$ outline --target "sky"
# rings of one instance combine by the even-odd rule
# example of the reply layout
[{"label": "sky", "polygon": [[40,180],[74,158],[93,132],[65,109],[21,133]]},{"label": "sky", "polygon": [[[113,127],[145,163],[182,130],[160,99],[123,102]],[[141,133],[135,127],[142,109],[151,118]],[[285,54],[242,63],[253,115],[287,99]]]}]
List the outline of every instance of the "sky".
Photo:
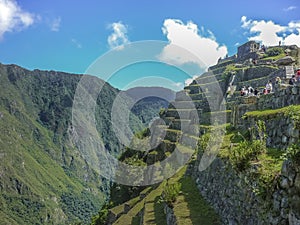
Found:
[{"label": "sky", "polygon": [[[27,0],[0,0],[0,62],[4,64],[16,64],[29,69],[54,70],[80,74],[94,71],[93,65],[97,65],[98,71],[94,74],[108,81],[114,86],[120,89],[124,89],[137,85],[154,85],[163,84],[175,90],[180,89],[208,67],[215,64],[219,58],[235,54],[239,45],[252,39],[268,46],[277,45],[280,41],[285,45],[296,44],[300,47],[300,0],[259,0],[245,1],[231,0],[223,1],[175,0],[153,1],[145,0],[112,0],[108,1],[92,0],[45,0],[41,1]],[[111,64],[114,69],[112,74],[105,75],[103,69]],[[153,55],[134,57],[133,49],[137,52],[144,54],[145,49]],[[151,43],[149,48],[149,39],[158,43]],[[116,62],[128,63],[122,65]]]}]

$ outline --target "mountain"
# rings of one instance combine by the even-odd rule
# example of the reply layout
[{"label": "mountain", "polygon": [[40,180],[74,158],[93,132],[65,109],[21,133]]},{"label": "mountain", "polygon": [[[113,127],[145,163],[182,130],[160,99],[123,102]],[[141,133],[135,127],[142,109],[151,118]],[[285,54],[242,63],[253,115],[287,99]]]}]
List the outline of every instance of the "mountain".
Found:
[{"label": "mountain", "polygon": [[[0,64],[0,157],[1,161],[0,168],[0,224],[60,224],[89,223],[91,217],[99,210],[106,200],[109,194],[110,185],[109,181],[102,177],[97,169],[92,166],[80,147],[69,135],[73,132],[72,115],[73,102],[79,82],[84,76],[52,71],[28,70],[15,65],[6,65]],[[105,147],[112,155],[118,157],[121,153],[123,146],[116,136],[111,123],[111,113],[113,102],[119,91],[98,78],[92,78],[103,85],[101,91],[97,97],[95,111],[96,126]],[[138,131],[144,127],[133,114],[130,121],[130,127]],[[124,104],[132,100],[125,98]],[[90,92],[87,86],[85,91]]]},{"label": "mountain", "polygon": [[131,110],[134,115],[138,117],[141,122],[147,127],[154,118],[159,116],[158,113],[162,109],[168,108],[170,102],[174,101],[176,93],[170,89],[159,87],[137,87],[126,90],[125,93],[132,98],[135,103]]}]

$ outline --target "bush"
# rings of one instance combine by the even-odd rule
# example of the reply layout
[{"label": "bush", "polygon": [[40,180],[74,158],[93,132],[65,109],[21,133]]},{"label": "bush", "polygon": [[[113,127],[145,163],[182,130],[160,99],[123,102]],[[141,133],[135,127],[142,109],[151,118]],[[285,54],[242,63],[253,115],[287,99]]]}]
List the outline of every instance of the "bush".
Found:
[{"label": "bush", "polygon": [[266,152],[266,147],[265,143],[259,140],[248,141],[244,140],[236,147],[231,149],[230,154],[230,160],[234,167],[235,167],[240,170],[244,170],[248,168],[250,166],[250,162],[253,160],[257,159],[258,155],[263,153]]},{"label": "bush", "polygon": [[284,153],[282,158],[285,159],[289,159],[293,161],[293,162],[300,163],[300,142],[296,143],[298,144],[293,144],[287,148],[286,152]]},{"label": "bush", "polygon": [[162,196],[163,196],[163,200],[168,204],[168,206],[172,207],[172,203],[176,201],[176,199],[178,196],[180,192],[181,187],[181,183],[175,182],[177,183],[168,184],[168,182],[164,188]]},{"label": "bush", "polygon": [[277,56],[284,53],[284,50],[282,48],[278,47],[273,47],[275,48],[271,48],[267,49],[266,53],[267,57],[270,57]]}]

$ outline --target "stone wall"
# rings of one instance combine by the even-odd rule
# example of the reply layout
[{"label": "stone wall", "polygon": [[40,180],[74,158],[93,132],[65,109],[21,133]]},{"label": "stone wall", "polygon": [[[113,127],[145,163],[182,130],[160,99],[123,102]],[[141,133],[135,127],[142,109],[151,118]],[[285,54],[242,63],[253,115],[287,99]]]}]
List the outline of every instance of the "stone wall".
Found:
[{"label": "stone wall", "polygon": [[[288,86],[281,89],[275,90],[275,93],[265,95],[261,95],[259,98],[254,96],[250,97],[240,97],[231,107],[231,122],[234,127],[244,130],[254,126],[259,118],[251,117],[243,118],[246,112],[249,112],[258,110],[275,109],[282,108],[291,105],[295,105],[300,104],[300,86]],[[299,129],[295,129],[295,125],[293,121],[282,114],[274,115],[265,118],[260,118],[260,120],[264,120],[266,128],[267,136],[267,146],[276,148],[281,149],[285,149],[291,144],[296,143],[300,140]]]},{"label": "stone wall", "polygon": [[235,102],[230,107],[232,111],[231,117],[231,121],[234,127],[238,127],[242,126],[245,127],[242,117],[246,112],[258,110],[275,109],[282,108],[291,105],[295,105],[300,104],[300,86],[294,86],[286,85],[288,86],[283,86],[276,88],[275,86],[275,92],[270,94],[262,95],[259,97],[254,96],[250,97],[241,97],[237,98]]},{"label": "stone wall", "polygon": [[[299,129],[297,129],[296,130],[294,121],[290,118],[283,115],[283,114],[279,114],[275,116],[273,115],[268,117],[265,121],[267,140],[267,146],[270,147],[280,149],[285,149],[292,144],[298,143],[299,139]],[[242,125],[243,129],[247,129],[250,127],[254,127],[258,119],[259,118],[249,117],[243,120],[244,123]]]},{"label": "stone wall", "polygon": [[[228,162],[217,157],[210,166],[204,171],[199,172],[197,166],[193,168],[192,174],[203,197],[208,201],[221,217],[223,224],[237,225],[241,224],[246,225],[260,225],[270,224],[283,225],[288,224],[293,225],[300,224],[300,199],[299,195],[300,187],[300,174],[299,167],[295,166],[288,161],[284,162],[281,175],[277,179],[278,183],[274,184],[274,189],[270,199],[264,199],[256,194],[257,182],[250,179],[248,172],[238,172],[234,170]],[[255,170],[255,166],[249,170]]]}]

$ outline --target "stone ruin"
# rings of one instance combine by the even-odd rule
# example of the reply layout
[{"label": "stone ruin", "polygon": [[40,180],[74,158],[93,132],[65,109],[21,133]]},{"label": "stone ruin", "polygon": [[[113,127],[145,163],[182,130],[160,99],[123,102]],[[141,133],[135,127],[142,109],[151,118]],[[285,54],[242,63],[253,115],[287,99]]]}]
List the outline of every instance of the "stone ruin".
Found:
[{"label": "stone ruin", "polygon": [[238,47],[238,49],[237,56],[239,60],[242,60],[250,58],[255,59],[259,58],[258,57],[257,51],[258,52],[260,48],[260,44],[254,41],[250,41]]}]

